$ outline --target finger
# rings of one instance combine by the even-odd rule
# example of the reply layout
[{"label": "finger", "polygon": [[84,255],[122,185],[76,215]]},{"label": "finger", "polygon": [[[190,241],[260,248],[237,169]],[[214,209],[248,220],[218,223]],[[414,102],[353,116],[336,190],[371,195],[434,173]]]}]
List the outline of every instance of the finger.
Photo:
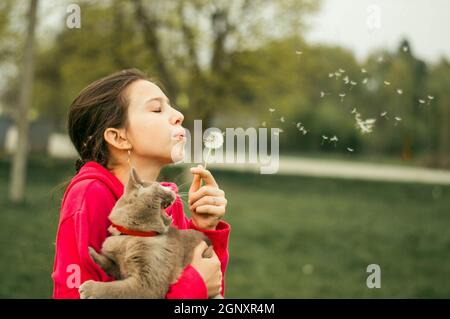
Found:
[{"label": "finger", "polygon": [[194,254],[198,255],[202,255],[203,253],[208,247],[207,243],[205,241],[201,241],[195,248],[194,250]]},{"label": "finger", "polygon": [[205,169],[201,166],[199,164],[199,167],[197,167],[191,168],[191,172],[194,174],[199,174],[201,178],[202,179],[203,179],[206,185],[210,185],[213,186],[218,187],[218,185],[210,171]]},{"label": "finger", "polygon": [[212,215],[212,217],[221,219],[220,218],[225,214],[225,207],[223,206],[205,205],[201,205],[203,206],[200,206],[195,209],[195,213],[200,214],[208,214]]},{"label": "finger", "polygon": [[223,197],[208,196],[204,196],[189,206],[189,210],[193,210],[197,207],[203,205],[226,206],[227,200]]},{"label": "finger", "polygon": [[199,190],[195,192],[190,194],[189,200],[189,204],[191,205],[201,198],[205,196],[211,196],[222,197],[224,196],[224,192],[218,188],[210,186],[202,186]]},{"label": "finger", "polygon": [[194,177],[189,190],[189,194],[194,193],[194,192],[198,191],[201,186],[201,179],[199,175],[198,174],[194,174]]}]

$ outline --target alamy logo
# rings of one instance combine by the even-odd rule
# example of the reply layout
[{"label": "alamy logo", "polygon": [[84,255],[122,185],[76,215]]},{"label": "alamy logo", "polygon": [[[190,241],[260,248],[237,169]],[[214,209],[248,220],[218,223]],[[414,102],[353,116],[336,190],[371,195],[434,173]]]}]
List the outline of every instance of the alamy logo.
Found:
[{"label": "alamy logo", "polygon": [[81,28],[81,9],[79,5],[75,4],[70,4],[67,8],[66,12],[70,14],[66,17],[66,26],[70,29],[72,29],[77,28],[77,29]]},{"label": "alamy logo", "polygon": [[379,265],[375,264],[371,264],[367,266],[366,272],[371,274],[367,277],[366,284],[369,289],[377,288],[381,288],[381,269]]}]

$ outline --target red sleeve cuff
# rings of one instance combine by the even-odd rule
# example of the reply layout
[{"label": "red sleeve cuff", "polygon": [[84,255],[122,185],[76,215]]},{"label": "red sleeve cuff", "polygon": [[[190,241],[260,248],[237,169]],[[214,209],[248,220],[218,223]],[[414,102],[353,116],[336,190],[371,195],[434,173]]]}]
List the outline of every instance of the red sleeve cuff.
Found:
[{"label": "red sleeve cuff", "polygon": [[210,230],[198,228],[193,222],[190,218],[188,227],[195,230],[200,231],[206,235],[211,241],[214,247],[215,251],[227,251],[228,247],[228,241],[231,228],[229,224],[222,220],[218,223],[215,230]]},{"label": "red sleeve cuff", "polygon": [[206,285],[203,279],[196,269],[189,264],[184,270],[180,277],[178,281],[170,286],[168,293],[166,295],[166,299],[208,299],[208,293]]}]

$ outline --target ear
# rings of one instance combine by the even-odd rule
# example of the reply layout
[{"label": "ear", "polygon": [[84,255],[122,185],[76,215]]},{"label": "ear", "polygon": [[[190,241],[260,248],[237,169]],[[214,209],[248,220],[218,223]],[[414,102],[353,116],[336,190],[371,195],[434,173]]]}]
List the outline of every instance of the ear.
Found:
[{"label": "ear", "polygon": [[131,145],[126,136],[125,128],[110,128],[112,127],[108,128],[104,131],[104,138],[107,143],[116,148],[120,150],[126,150],[131,148]]},{"label": "ear", "polygon": [[127,184],[126,189],[128,191],[142,187],[142,183],[140,179],[137,174],[136,170],[133,168],[131,168],[129,179]]}]

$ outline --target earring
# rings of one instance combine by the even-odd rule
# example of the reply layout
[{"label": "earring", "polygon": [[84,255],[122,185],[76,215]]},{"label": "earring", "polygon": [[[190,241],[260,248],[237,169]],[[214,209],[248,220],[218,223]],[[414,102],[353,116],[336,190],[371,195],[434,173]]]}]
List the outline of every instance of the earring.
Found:
[{"label": "earring", "polygon": [[129,148],[128,153],[128,157],[127,162],[130,167],[131,167],[131,151]]}]

